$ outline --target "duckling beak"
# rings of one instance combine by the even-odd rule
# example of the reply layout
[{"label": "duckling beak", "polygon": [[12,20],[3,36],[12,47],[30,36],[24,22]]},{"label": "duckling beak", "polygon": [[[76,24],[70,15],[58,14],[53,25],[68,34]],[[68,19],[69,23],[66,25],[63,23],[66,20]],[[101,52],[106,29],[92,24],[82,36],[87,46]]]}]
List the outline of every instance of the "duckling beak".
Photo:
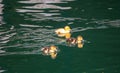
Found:
[{"label": "duckling beak", "polygon": [[57,47],[53,45],[54,46],[49,47],[52,49],[50,50],[56,50],[57,48]]}]

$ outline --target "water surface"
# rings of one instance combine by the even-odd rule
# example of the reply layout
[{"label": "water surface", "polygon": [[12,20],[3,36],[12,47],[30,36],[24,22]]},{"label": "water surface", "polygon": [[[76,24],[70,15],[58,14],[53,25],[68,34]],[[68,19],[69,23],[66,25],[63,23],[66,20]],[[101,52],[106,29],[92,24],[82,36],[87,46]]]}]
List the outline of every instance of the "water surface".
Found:
[{"label": "water surface", "polygon": [[[120,42],[120,15],[119,13],[120,9],[119,0],[108,0],[104,1],[104,0],[100,1],[88,0],[0,0],[0,73],[120,73],[120,48],[119,44]],[[55,29],[60,28],[66,26],[66,25],[70,26],[72,29],[72,37],[76,37],[79,35],[83,36],[84,40],[86,41],[84,44],[83,48],[79,48],[76,46],[70,46],[65,43],[65,39],[59,37],[54,33]],[[60,50],[60,51],[57,56],[54,60],[49,57],[50,56],[45,56],[41,55],[40,50],[40,49],[45,46],[49,46],[51,45],[56,45]]]}]

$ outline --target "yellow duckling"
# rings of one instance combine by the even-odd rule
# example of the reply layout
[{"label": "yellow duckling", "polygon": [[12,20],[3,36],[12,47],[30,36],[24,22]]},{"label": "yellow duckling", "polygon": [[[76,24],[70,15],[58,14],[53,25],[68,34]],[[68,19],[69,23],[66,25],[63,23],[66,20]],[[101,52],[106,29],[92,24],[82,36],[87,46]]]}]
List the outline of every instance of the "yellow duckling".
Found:
[{"label": "yellow duckling", "polygon": [[57,55],[57,47],[53,45],[50,47],[49,53],[52,59],[55,59]]},{"label": "yellow duckling", "polygon": [[56,46],[52,45],[53,46],[43,47],[41,50],[42,54],[44,55],[48,55],[49,56],[50,55],[52,59],[55,59],[57,55],[58,50]]},{"label": "yellow duckling", "polygon": [[51,46],[50,47],[49,53],[52,53],[57,51],[57,47],[53,45]]},{"label": "yellow duckling", "polygon": [[83,42],[83,37],[82,36],[78,36],[77,38],[77,42],[78,44]]},{"label": "yellow duckling", "polygon": [[69,26],[65,26],[64,28],[60,28],[56,30],[55,31],[55,32],[58,36],[63,37],[66,35],[64,34],[70,33],[71,29]]},{"label": "yellow duckling", "polygon": [[83,46],[83,37],[81,36],[76,37],[78,38],[70,38],[66,39],[66,42],[70,45],[76,45],[77,43],[78,47],[78,48],[82,48]]},{"label": "yellow duckling", "polygon": [[83,37],[82,36],[78,36],[77,38],[78,48],[82,48],[83,46]]}]

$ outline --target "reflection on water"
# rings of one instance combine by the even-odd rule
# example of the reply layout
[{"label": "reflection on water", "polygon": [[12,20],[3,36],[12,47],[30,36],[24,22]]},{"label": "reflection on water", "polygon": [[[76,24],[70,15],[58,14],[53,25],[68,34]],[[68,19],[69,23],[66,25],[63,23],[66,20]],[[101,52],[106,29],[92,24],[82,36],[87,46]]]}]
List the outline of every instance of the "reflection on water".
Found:
[{"label": "reflection on water", "polygon": [[0,73],[6,72],[4,71],[6,70],[2,70],[1,66],[0,69]]},{"label": "reflection on water", "polygon": [[21,3],[67,3],[67,1],[75,1],[73,0],[29,0],[27,1],[18,1]]},{"label": "reflection on water", "polygon": [[47,21],[45,20],[60,21],[73,20],[76,18],[68,18],[60,17],[64,14],[62,13],[68,10],[72,9],[72,7],[70,6],[62,6],[62,5],[72,1],[73,0],[30,0],[26,1],[19,1],[19,3],[26,4],[27,2],[28,5],[20,7],[22,8],[17,8],[16,11],[20,13],[25,13],[20,16],[24,16],[25,18],[25,20],[36,21]]},{"label": "reflection on water", "polygon": [[[1,43],[5,43],[1,40],[4,40],[3,36],[2,38],[1,36],[3,33],[1,29],[1,27],[3,23],[3,16],[2,18],[3,11],[3,7],[2,0],[0,0],[0,54],[1,53],[6,52],[2,50],[1,51],[2,48]],[[2,70],[1,69],[1,71],[2,71]]]},{"label": "reflection on water", "polygon": [[[16,35],[16,31],[15,33],[13,27],[9,29],[7,29],[4,27],[0,27],[0,49],[4,48],[5,48],[5,46],[10,40],[11,42],[11,38],[15,35]],[[1,50],[0,51],[0,53],[6,52]]]},{"label": "reflection on water", "polygon": [[100,25],[104,25],[102,24],[106,25],[107,28],[107,26],[110,27],[120,27],[120,20],[119,19],[117,20],[112,20],[110,21],[109,19],[105,19],[103,20],[95,20],[91,22],[87,23],[89,24],[92,23],[96,23]]},{"label": "reflection on water", "polygon": [[0,16],[2,13],[3,7],[2,0],[0,0]]},{"label": "reflection on water", "polygon": [[[41,54],[41,50],[40,49],[45,46],[54,45],[52,44],[57,45],[59,45],[63,43],[59,42],[59,38],[55,37],[56,35],[54,33],[54,29],[52,30],[48,30],[49,28],[53,28],[49,26],[45,26],[44,29],[41,25],[41,27],[39,26],[27,25],[23,24],[25,25],[20,24],[20,26],[23,28],[15,30],[14,27],[11,27],[11,29],[3,31],[1,30],[0,36],[1,35],[0,41],[0,45],[1,49],[7,49],[4,51],[1,50],[1,55],[0,53],[1,57],[3,55],[8,55],[17,54],[21,55],[26,54]],[[35,28],[34,30],[31,28]],[[16,32],[19,31],[21,32]],[[8,43],[11,42],[13,43]],[[59,43],[56,43],[57,42]],[[10,49],[11,48],[13,49]],[[18,52],[15,52],[16,51]]]},{"label": "reflection on water", "polygon": [[[71,7],[61,7],[56,5],[46,4],[37,4],[33,6],[26,6],[22,8],[33,9],[61,9],[62,10],[67,9],[71,9]],[[52,10],[54,11],[50,10],[50,12],[54,12],[55,11],[56,12],[58,10]]]},{"label": "reflection on water", "polygon": [[[45,46],[48,46],[54,44],[54,45],[58,45],[63,43],[59,42],[59,38],[56,37],[56,35],[54,35],[54,31],[53,27],[48,25],[49,26],[45,26],[30,24],[18,24],[18,26],[22,28],[16,28],[16,24],[15,26],[13,25],[8,26],[6,25],[2,27],[1,26],[0,35],[0,41],[1,45],[0,46],[4,51],[1,50],[2,55],[17,54],[36,54],[37,52],[41,54],[40,51],[41,48]],[[61,15],[61,11],[68,10],[66,9],[71,9],[71,7],[66,7],[58,5],[56,5],[56,3],[60,3],[61,4],[65,3],[65,4],[71,0],[62,1],[60,0],[29,0],[27,1],[17,1],[21,4],[25,4],[27,3],[28,5],[16,8],[16,12],[18,12],[20,16],[24,16],[26,18],[23,20],[30,20],[32,21],[37,20],[37,21],[41,19],[41,20],[52,19],[56,20],[56,18],[58,18],[65,21],[65,19],[63,19],[60,17],[53,18],[54,15]],[[4,19],[8,24],[11,24],[11,22],[14,22],[14,17],[11,19],[9,15],[7,17],[8,19]],[[8,14],[6,13],[8,13],[5,8],[4,13]],[[65,18],[69,20],[70,19],[71,21],[71,18]],[[12,21],[9,21],[7,20],[10,19]],[[28,16],[32,16],[33,17],[28,17]],[[3,53],[6,51],[6,53],[4,54]],[[30,4],[30,5],[28,4],[29,2]],[[50,10],[45,10],[48,9]],[[5,27],[7,26],[8,28]],[[8,49],[11,48],[13,49]],[[16,51],[18,52],[13,52]],[[12,13],[11,14],[12,16]],[[51,30],[48,30],[49,29]],[[11,42],[13,43],[10,43]],[[59,43],[56,43],[57,42]]]},{"label": "reflection on water", "polygon": [[[90,19],[78,17],[68,17],[64,16],[64,13],[66,13],[73,9],[72,7],[73,6],[68,4],[71,2],[76,2],[73,0],[28,0],[24,1],[15,1],[14,3],[18,4],[17,8],[11,5],[11,9],[12,10],[7,10],[7,5],[10,5],[9,3],[3,5],[1,0],[0,9],[0,25],[2,25],[0,28],[0,47],[1,53],[5,52],[13,51],[13,52],[19,49],[20,53],[21,53],[21,51],[30,51],[30,52],[35,50],[37,51],[33,53],[35,53],[41,48],[45,46],[53,45],[64,45],[65,41],[58,41],[60,40],[54,32],[56,28],[56,27],[59,28],[58,26],[64,26],[66,25],[73,26],[72,29],[72,33],[75,33],[88,30],[99,29],[104,29],[112,27],[120,27],[120,20],[113,20],[107,19],[99,20],[94,18]],[[6,24],[3,25],[3,19]],[[19,4],[22,4],[22,6],[19,6]],[[77,45],[80,46],[81,46],[81,44]],[[8,49],[11,48],[12,48],[12,50]],[[8,6],[9,9],[10,6]],[[5,14],[4,15],[4,16],[1,15]],[[6,8],[5,10],[4,7]],[[14,15],[15,17],[12,16]],[[3,3],[5,3],[4,1]],[[4,10],[3,12],[3,8]],[[26,52],[22,52],[24,53]]]},{"label": "reflection on water", "polygon": [[[19,12],[37,12],[38,15],[39,13],[40,18],[42,16],[54,16],[61,15],[60,11],[63,10],[67,10],[72,8],[68,6],[69,7],[65,7],[58,5],[55,4],[58,3],[65,3],[69,0],[63,1],[65,0],[61,1],[63,0],[30,0],[26,1],[19,1],[19,3],[23,3],[23,4],[27,3],[28,4],[29,3],[34,5],[28,5],[30,6],[26,5],[28,6],[22,6],[22,8],[18,9],[16,9],[18,13]],[[33,16],[36,15],[35,13],[30,14]]]},{"label": "reflection on water", "polygon": [[3,20],[2,16],[3,12],[3,6],[5,5],[2,4],[2,0],[0,0],[0,25],[4,24],[3,23],[2,18]]}]

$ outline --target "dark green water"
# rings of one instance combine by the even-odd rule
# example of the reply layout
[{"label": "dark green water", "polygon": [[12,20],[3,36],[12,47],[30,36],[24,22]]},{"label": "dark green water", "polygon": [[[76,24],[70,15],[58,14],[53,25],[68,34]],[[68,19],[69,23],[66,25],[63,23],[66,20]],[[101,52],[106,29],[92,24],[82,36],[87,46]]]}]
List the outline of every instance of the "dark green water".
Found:
[{"label": "dark green water", "polygon": [[[120,73],[120,1],[118,0],[0,0],[0,73]],[[85,42],[83,48],[81,48],[81,49],[76,46],[69,46],[65,43],[60,41],[65,39],[64,38],[60,38],[55,35],[54,30],[58,28],[66,26],[66,25],[70,26],[72,29],[72,37],[77,37],[78,35],[82,35],[83,37],[87,42]],[[56,59],[52,59],[48,56],[44,56],[40,54],[40,49],[45,46],[49,46],[52,45],[56,45],[60,50],[60,51],[57,56]]]}]

